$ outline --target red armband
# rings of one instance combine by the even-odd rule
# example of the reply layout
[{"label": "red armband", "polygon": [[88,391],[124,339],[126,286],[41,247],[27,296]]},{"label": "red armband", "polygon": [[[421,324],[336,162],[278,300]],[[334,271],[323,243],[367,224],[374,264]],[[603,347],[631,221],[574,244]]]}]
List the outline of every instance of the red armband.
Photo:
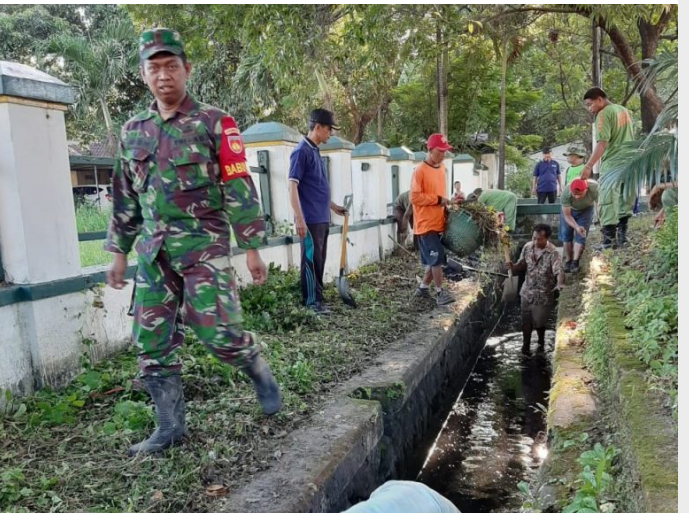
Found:
[{"label": "red armband", "polygon": [[231,116],[226,116],[221,119],[221,132],[220,149],[218,159],[221,172],[221,178],[223,182],[236,178],[249,176],[249,172],[246,161],[244,146],[242,141],[240,132],[234,120]]}]

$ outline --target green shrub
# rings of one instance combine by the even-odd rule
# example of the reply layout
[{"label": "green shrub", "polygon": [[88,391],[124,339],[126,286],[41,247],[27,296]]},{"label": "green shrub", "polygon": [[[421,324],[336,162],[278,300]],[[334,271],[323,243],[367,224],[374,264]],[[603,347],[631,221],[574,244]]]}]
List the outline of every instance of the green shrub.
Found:
[{"label": "green shrub", "polygon": [[249,330],[262,331],[288,332],[311,322],[314,317],[313,313],[301,306],[300,276],[297,270],[293,269],[282,271],[280,266],[276,266],[271,262],[268,271],[268,278],[266,283],[260,286],[250,285],[240,289],[239,293],[244,319],[244,327]]}]

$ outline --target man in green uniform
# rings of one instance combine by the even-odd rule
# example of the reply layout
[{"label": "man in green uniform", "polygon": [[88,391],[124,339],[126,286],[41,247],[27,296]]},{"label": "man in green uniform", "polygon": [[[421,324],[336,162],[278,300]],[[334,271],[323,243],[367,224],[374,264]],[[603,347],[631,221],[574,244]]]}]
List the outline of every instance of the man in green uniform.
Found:
[{"label": "man in green uniform", "polygon": [[577,273],[579,269],[579,261],[583,251],[589,229],[593,218],[594,204],[598,200],[599,190],[598,183],[593,180],[584,180],[576,178],[564,190],[561,197],[561,210],[559,230],[559,237],[563,244],[563,250],[565,258],[564,273]]},{"label": "man in green uniform", "polygon": [[267,271],[257,249],[265,238],[265,229],[255,188],[247,167],[241,136],[233,118],[220,110],[197,101],[185,91],[190,70],[179,34],[169,29],[157,28],[142,33],[139,42],[140,74],[156,99],[149,107],[123,125],[113,177],[113,213],[104,249],[115,254],[113,264],[108,274],[108,285],[118,289],[123,287],[128,254],[137,238],[138,267],[134,300],[133,340],[139,350],[139,367],[145,387],[155,403],[157,428],[150,438],[129,448],[128,455],[160,451],[180,442],[185,433],[184,402],[181,378],[181,363],[176,354],[184,339],[179,313],[184,306],[184,321],[209,351],[221,361],[241,368],[252,380],[264,413],[275,414],[281,406],[280,388],[260,355],[256,335],[243,329],[241,312],[230,265],[230,224],[241,249],[245,249],[247,265],[256,284],[265,282]]},{"label": "man in green uniform", "polygon": [[565,184],[566,185],[570,184],[574,179],[579,178],[584,166],[584,160],[586,156],[586,152],[582,147],[575,145],[569,147],[566,153],[564,153],[570,166],[566,171]]},{"label": "man in green uniform", "polygon": [[[633,126],[632,120],[628,110],[623,106],[614,104],[608,100],[606,94],[602,89],[595,87],[588,90],[583,97],[587,110],[596,115],[595,124],[595,130],[597,142],[592,154],[582,171],[581,178],[586,180],[591,177],[593,166],[601,160],[600,176],[604,176],[609,169],[608,165],[611,160],[620,150],[623,144],[634,139]],[[602,244],[594,248],[599,249],[612,248],[616,238],[617,245],[624,245],[626,241],[627,224],[632,212],[635,196],[634,188],[620,180],[611,187],[601,190],[599,214],[603,237]]]},{"label": "man in green uniform", "polygon": [[400,244],[404,244],[407,238],[408,231],[410,224],[413,229],[413,209],[409,199],[410,191],[406,191],[398,196],[395,201],[393,214],[397,224],[397,240]]},{"label": "man in green uniform", "polygon": [[486,190],[481,192],[478,198],[478,202],[488,207],[492,207],[497,212],[502,212],[504,215],[504,221],[510,231],[514,231],[516,227],[517,201],[517,195],[510,191],[498,190]]}]

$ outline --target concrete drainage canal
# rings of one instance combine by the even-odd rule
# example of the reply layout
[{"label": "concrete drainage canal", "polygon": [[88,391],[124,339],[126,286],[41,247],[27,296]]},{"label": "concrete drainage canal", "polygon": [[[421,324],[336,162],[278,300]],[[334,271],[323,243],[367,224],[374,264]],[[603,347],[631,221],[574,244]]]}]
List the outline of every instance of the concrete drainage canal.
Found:
[{"label": "concrete drainage canal", "polygon": [[531,356],[521,354],[520,310],[517,302],[504,309],[499,299],[500,281],[464,276],[451,289],[459,301],[450,309],[436,309],[425,315],[422,328],[392,345],[361,373],[334,389],[310,425],[287,437],[279,462],[228,498],[218,510],[224,513],[339,513],[369,497],[373,489],[392,479],[420,480],[455,503],[462,513],[473,513],[518,511],[521,500],[517,486],[520,481],[530,481],[545,455],[545,417],[550,378],[549,356],[554,344],[554,331],[547,331],[545,348],[539,352],[534,339]]},{"label": "concrete drainage canal", "polygon": [[547,330],[545,348],[538,348],[534,339],[531,354],[523,355],[519,304],[508,306],[488,340],[471,373],[444,421],[441,430],[425,444],[426,459],[417,475],[407,477],[422,482],[451,500],[462,513],[497,513],[518,511],[521,505],[517,484],[521,481],[531,481],[547,453],[545,421],[551,377],[550,356],[554,343],[555,331]]}]

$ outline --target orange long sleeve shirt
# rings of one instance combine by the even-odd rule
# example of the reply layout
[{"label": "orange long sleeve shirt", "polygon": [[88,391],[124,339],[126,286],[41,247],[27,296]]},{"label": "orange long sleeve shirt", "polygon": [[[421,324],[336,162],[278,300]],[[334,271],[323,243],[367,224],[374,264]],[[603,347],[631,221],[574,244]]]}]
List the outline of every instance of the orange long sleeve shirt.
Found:
[{"label": "orange long sleeve shirt", "polygon": [[442,163],[437,169],[422,161],[413,171],[410,190],[410,201],[412,205],[414,223],[413,230],[415,235],[422,235],[429,232],[443,232],[445,227],[445,206],[438,204],[439,198],[446,198],[445,181],[445,168]]}]

